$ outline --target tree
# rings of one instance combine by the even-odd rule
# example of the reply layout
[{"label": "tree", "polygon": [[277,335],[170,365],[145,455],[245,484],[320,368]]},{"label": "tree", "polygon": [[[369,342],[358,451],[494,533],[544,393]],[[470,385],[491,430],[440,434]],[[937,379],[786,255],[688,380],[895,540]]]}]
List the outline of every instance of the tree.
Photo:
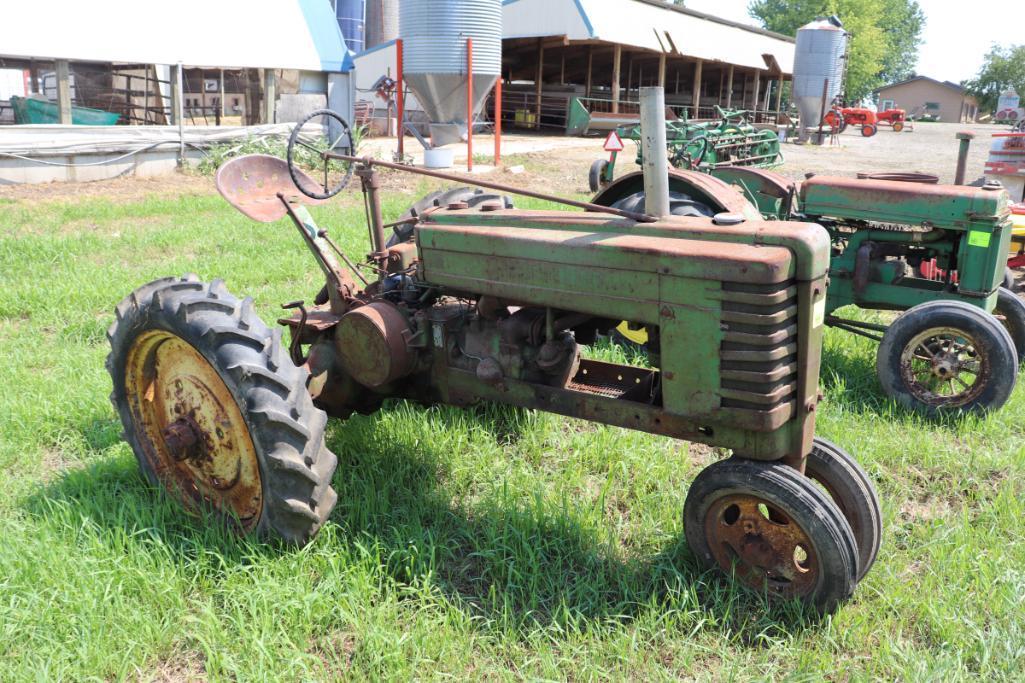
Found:
[{"label": "tree", "polygon": [[1025,45],[1005,46],[993,45],[976,77],[963,83],[969,93],[978,98],[980,111],[994,112],[1000,95],[1006,90],[1013,89],[1025,98]]},{"label": "tree", "polygon": [[880,77],[881,85],[903,81],[913,76],[918,59],[918,53],[922,40],[921,36],[925,23],[925,15],[916,0],[885,0],[881,27],[886,36],[887,48]]},{"label": "tree", "polygon": [[846,93],[849,101],[857,101],[871,94],[874,89],[890,80],[898,80],[909,75],[917,61],[917,51],[924,22],[924,15],[916,0],[754,0],[748,5],[749,13],[768,29],[788,35],[794,35],[801,26],[819,17],[836,15],[843,21],[845,29],[851,34],[849,62],[847,66]]}]

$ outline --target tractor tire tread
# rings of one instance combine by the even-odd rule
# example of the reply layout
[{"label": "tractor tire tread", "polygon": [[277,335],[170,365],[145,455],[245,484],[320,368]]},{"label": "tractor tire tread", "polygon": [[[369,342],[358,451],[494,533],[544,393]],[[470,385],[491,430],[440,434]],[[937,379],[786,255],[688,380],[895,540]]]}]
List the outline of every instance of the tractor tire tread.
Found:
[{"label": "tractor tire tread", "polygon": [[[883,528],[881,508],[877,492],[869,476],[853,457],[834,443],[821,437],[815,437],[806,468],[806,476],[825,484],[824,479],[828,482],[827,489],[831,496],[835,494],[842,500],[834,500],[849,522],[855,534],[858,550],[858,570],[855,579],[860,582],[875,562],[881,545]],[[862,518],[867,524],[856,526],[844,508],[851,508],[850,514]],[[829,491],[830,486],[836,491]]]},{"label": "tractor tire tread", "polygon": [[118,304],[108,335],[112,348],[106,362],[114,387],[110,397],[125,429],[125,438],[132,447],[148,480],[159,483],[135,433],[124,387],[124,362],[136,334],[151,329],[165,329],[191,344],[217,370],[234,397],[247,422],[259,464],[264,491],[262,515],[254,531],[257,535],[299,545],[307,543],[321,528],[338,499],[330,484],[337,465],[337,457],[325,446],[326,414],[315,408],[307,390],[308,371],[291,363],[283,345],[280,330],[268,328],[255,312],[251,298],[239,299],[231,295],[221,279],[204,284],[192,273],[178,278],[161,278],[140,287]]}]

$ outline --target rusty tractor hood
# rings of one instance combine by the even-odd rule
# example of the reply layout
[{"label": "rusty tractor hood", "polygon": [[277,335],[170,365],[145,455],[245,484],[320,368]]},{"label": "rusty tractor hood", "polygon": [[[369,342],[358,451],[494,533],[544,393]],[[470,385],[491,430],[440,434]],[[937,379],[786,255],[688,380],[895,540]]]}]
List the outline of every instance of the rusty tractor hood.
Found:
[{"label": "rusty tractor hood", "polygon": [[971,224],[989,223],[994,224],[1003,222],[1009,214],[1009,196],[1002,188],[984,188],[950,185],[933,185],[887,180],[865,179],[831,176],[815,176],[802,183],[800,194],[801,206],[804,214],[811,217],[826,217],[908,225],[927,224],[934,227],[964,230]]},{"label": "rusty tractor hood", "polygon": [[[591,258],[613,245],[631,251],[664,251],[662,257],[674,263],[669,268],[691,269],[702,260],[698,254],[719,259],[725,268],[731,262],[740,270],[754,270],[761,261],[759,250],[768,247],[786,250],[793,254],[793,259],[787,259],[788,276],[805,281],[816,280],[828,272],[830,240],[827,231],[816,223],[746,219],[736,224],[717,224],[712,218],[668,216],[654,222],[644,223],[599,213],[550,210],[503,210],[487,211],[442,209],[429,212],[420,225],[423,236],[460,235],[459,239],[470,239],[469,234],[486,234],[507,237],[509,243],[525,240],[547,245],[539,251],[545,260],[553,258],[555,244],[585,247],[576,257]],[[433,225],[469,228],[464,231],[434,230]],[[738,273],[737,280],[742,282],[746,275]],[[544,237],[538,230],[554,233]],[[695,260],[688,265],[688,259],[693,256]],[[560,258],[575,258],[567,254]]]}]

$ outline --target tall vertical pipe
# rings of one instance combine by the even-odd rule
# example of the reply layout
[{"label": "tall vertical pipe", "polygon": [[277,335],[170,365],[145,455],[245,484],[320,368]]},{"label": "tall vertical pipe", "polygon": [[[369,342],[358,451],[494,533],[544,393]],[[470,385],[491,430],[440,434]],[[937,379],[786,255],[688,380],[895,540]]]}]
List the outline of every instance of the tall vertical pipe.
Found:
[{"label": "tall vertical pipe", "polygon": [[404,157],[404,91],[403,68],[403,39],[397,39],[395,43],[396,47],[396,87],[397,123],[397,154],[401,161]]},{"label": "tall vertical pipe", "polygon": [[185,168],[185,147],[183,130],[184,120],[183,79],[183,66],[181,62],[178,62],[175,69],[175,86],[178,94],[177,99],[175,115],[178,124],[179,146],[179,167]]},{"label": "tall vertical pipe", "polygon": [[501,165],[501,145],[502,123],[502,76],[500,73],[495,85],[495,128],[494,151],[494,164],[496,167]]},{"label": "tall vertical pipe", "polygon": [[670,214],[668,162],[666,141],[664,88],[659,87],[644,87],[639,89],[642,156],[642,166],[645,195],[645,212],[656,217],[666,216]]},{"label": "tall vertical pipe", "polygon": [[473,166],[473,54],[473,42],[472,38],[467,38],[466,44],[467,64],[467,96],[466,100],[467,112],[467,171],[471,173]]}]

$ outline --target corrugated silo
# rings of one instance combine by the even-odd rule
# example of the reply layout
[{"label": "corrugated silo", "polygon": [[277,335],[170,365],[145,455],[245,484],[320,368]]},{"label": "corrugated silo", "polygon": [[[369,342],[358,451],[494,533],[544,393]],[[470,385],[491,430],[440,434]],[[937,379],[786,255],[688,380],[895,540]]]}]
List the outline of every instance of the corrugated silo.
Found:
[{"label": "corrugated silo", "polygon": [[466,52],[467,38],[473,39],[473,113],[477,113],[501,70],[502,33],[502,17],[501,0],[404,0],[400,6],[400,36],[403,41],[403,76],[429,118],[432,142],[436,147],[465,139],[467,127],[467,57]]},{"label": "corrugated silo", "polygon": [[823,84],[828,80],[826,92],[826,110],[842,90],[848,35],[839,19],[832,17],[811,22],[797,30],[793,78],[793,99],[798,106],[801,125],[798,138],[804,142],[808,137],[808,129],[819,125],[822,111]]},{"label": "corrugated silo", "polygon": [[348,49],[357,53],[362,52],[365,47],[365,0],[335,0],[335,9],[337,20]]},{"label": "corrugated silo", "polygon": [[365,33],[366,39],[365,48],[369,49],[397,38],[399,34],[399,0],[367,0],[366,7],[366,16]]}]

